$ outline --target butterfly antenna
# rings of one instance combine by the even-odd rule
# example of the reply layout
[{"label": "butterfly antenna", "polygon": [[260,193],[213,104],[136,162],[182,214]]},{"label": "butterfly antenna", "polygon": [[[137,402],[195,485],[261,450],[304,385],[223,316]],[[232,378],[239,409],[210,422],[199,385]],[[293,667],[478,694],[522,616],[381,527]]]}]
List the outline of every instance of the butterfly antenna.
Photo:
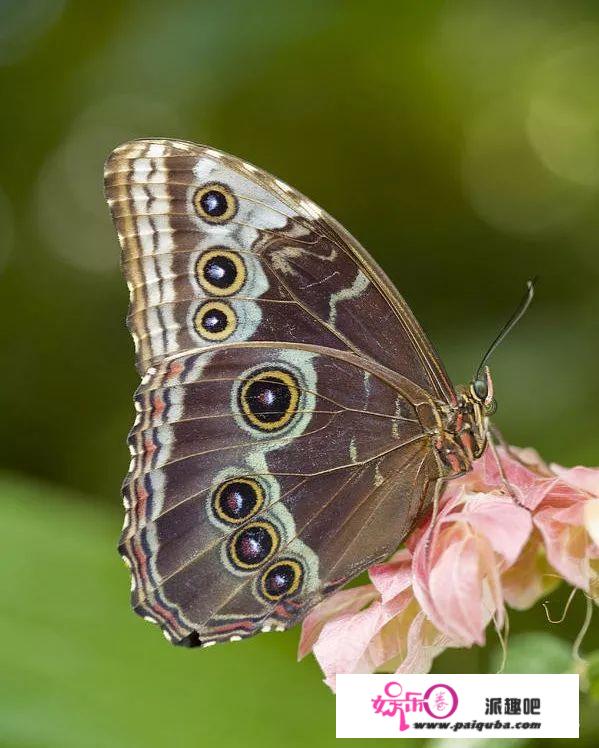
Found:
[{"label": "butterfly antenna", "polygon": [[516,309],[485,353],[477,370],[475,379],[479,380],[489,359],[499,345],[515,326],[527,311],[533,299],[535,285],[538,279],[538,275],[532,279],[527,281],[527,291]]}]

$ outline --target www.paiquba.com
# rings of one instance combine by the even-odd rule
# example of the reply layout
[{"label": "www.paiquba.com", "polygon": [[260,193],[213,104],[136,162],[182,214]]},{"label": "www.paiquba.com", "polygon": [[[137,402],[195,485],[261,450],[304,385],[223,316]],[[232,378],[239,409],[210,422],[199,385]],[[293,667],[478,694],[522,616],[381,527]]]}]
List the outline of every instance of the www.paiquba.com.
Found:
[{"label": "www.paiquba.com", "polygon": [[411,726],[415,729],[423,729],[450,730],[456,732],[462,730],[471,730],[475,729],[479,731],[486,730],[532,729],[540,729],[542,723],[538,722],[519,722],[513,723],[509,721],[506,722],[499,720],[492,722],[473,721],[467,722],[416,722]]}]

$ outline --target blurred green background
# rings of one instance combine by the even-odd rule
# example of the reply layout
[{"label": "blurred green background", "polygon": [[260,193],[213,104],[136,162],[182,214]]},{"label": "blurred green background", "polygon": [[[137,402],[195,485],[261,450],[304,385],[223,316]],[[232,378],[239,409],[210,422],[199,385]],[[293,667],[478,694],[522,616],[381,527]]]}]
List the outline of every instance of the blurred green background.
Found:
[{"label": "blurred green background", "polygon": [[[495,420],[511,443],[536,446],[547,459],[567,464],[599,462],[598,232],[599,154],[599,7],[595,1],[543,2],[490,1],[414,2],[130,0],[98,3],[57,0],[2,0],[0,7],[0,157],[0,347],[2,362],[0,397],[0,520],[3,530],[0,668],[0,745],[14,747],[171,746],[326,746],[334,742],[334,702],[313,659],[295,663],[298,630],[201,651],[176,650],[129,611],[128,575],[115,550],[122,519],[119,485],[130,459],[123,440],[132,420],[131,394],[137,382],[130,339],[124,325],[128,294],[118,272],[118,248],[102,194],[102,165],[109,150],[126,139],[150,136],[194,140],[240,155],[289,181],[332,213],[364,243],[396,283],[439,348],[455,382],[467,380],[532,275],[540,274],[537,298],[528,316],[496,355],[493,366],[499,409]],[[513,616],[509,669],[554,672],[570,668],[569,644],[582,624],[584,603],[578,599],[563,625],[549,625],[541,607]],[[493,669],[498,645],[491,634],[485,650],[448,652],[436,662],[439,673]],[[599,732],[598,702],[583,696],[582,745],[595,746]],[[568,590],[559,590],[551,599],[552,615],[558,617]],[[584,642],[586,653],[599,647],[597,625]],[[501,740],[502,747],[534,743]]]}]

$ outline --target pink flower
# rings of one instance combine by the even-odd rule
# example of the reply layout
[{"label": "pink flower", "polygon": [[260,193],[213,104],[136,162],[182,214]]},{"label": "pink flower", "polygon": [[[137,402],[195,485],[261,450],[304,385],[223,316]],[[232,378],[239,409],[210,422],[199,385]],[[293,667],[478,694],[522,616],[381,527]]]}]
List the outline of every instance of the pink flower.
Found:
[{"label": "pink flower", "polygon": [[499,626],[503,625],[504,605],[500,574],[516,561],[532,530],[530,514],[508,497],[489,493],[467,493],[463,484],[455,492],[450,490],[431,533],[430,548],[427,544],[428,532],[416,541],[414,548],[413,579],[414,593],[427,617],[441,630],[453,636],[465,646],[484,643],[484,630],[494,615]]},{"label": "pink flower", "polygon": [[303,623],[299,652],[300,659],[312,649],[325,674],[325,682],[334,690],[336,673],[368,673],[384,667],[399,671],[428,671],[435,655],[449,646],[458,646],[447,635],[435,629],[422,612],[412,593],[410,580],[412,559],[409,551],[405,549],[396,554],[388,563],[371,567],[369,572],[372,584],[341,590],[312,610]]},{"label": "pink flower", "polygon": [[492,452],[488,449],[469,474],[447,484],[433,527],[430,517],[412,532],[401,549],[388,562],[370,568],[370,584],[339,591],[315,608],[304,621],[299,653],[300,658],[312,650],[324,671],[326,683],[333,689],[336,673],[397,672],[428,672],[435,656],[448,647],[483,645],[486,627],[492,619],[496,627],[503,626],[506,603],[515,608],[527,608],[559,583],[559,577],[584,590],[592,589],[599,575],[599,469],[548,467],[534,450],[500,449],[501,470]]},{"label": "pink flower", "polygon": [[584,467],[566,468],[553,464],[549,467],[531,450],[512,449],[513,455],[503,450],[501,458],[508,479],[512,484],[513,476],[522,472],[522,466],[518,459],[529,460],[528,469],[534,481],[530,490],[523,498],[523,502],[532,509],[533,523],[541,535],[541,541],[549,563],[557,573],[572,585],[588,591],[594,575],[593,561],[599,557],[599,548],[589,529],[589,518],[599,494],[599,470]]}]

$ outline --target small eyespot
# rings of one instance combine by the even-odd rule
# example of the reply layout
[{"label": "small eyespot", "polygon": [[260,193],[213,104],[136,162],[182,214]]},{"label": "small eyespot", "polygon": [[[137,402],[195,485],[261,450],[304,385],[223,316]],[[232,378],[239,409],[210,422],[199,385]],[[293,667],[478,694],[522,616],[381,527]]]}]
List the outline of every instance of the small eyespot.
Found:
[{"label": "small eyespot", "polygon": [[234,566],[243,570],[255,569],[272,557],[278,548],[280,540],[278,532],[270,522],[264,521],[255,521],[241,528],[232,536],[227,548],[229,559]]},{"label": "small eyespot", "polygon": [[212,301],[202,304],[196,311],[193,322],[194,328],[199,335],[203,338],[210,341],[221,341],[227,339],[235,330],[237,326],[237,319],[234,311],[227,303]]},{"label": "small eyespot", "polygon": [[218,486],[212,497],[212,508],[216,516],[222,521],[228,524],[239,524],[257,514],[264,505],[264,491],[262,487],[254,478],[241,477],[228,480]]},{"label": "small eyespot", "polygon": [[229,188],[223,184],[219,183],[210,183],[202,186],[197,189],[194,195],[193,200],[194,207],[198,216],[208,223],[221,224],[231,220],[237,212],[238,208],[237,200]]},{"label": "small eyespot", "polygon": [[303,569],[301,564],[297,561],[293,559],[281,559],[270,565],[262,574],[259,581],[259,591],[264,598],[270,601],[277,601],[284,597],[288,597],[298,591],[303,579]]},{"label": "small eyespot", "polygon": [[209,293],[218,296],[228,296],[239,291],[245,283],[247,273],[245,265],[242,259],[237,253],[227,249],[218,247],[202,253],[196,262],[195,273],[196,280],[203,289]]},{"label": "small eyespot", "polygon": [[297,381],[291,373],[282,369],[265,369],[255,373],[241,384],[238,397],[240,411],[249,425],[263,431],[276,431],[286,426],[291,420],[297,411],[300,393]]}]

